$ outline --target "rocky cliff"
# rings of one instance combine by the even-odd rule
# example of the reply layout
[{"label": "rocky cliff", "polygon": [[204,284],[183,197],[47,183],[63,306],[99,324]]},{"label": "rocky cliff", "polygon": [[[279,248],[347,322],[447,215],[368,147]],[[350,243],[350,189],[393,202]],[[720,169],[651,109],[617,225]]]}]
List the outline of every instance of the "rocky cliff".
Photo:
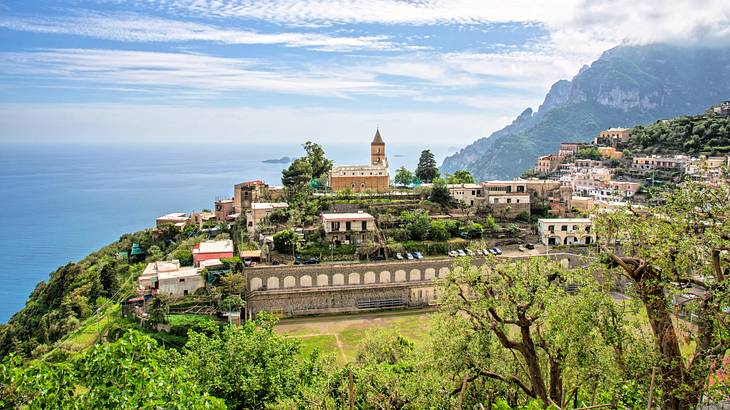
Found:
[{"label": "rocky cliff", "polygon": [[664,45],[645,46],[620,46],[607,51],[589,66],[584,66],[572,80],[560,80],[553,85],[536,112],[528,108],[509,125],[487,137],[478,140],[446,159],[441,167],[442,172],[451,173],[460,169],[469,169],[479,180],[514,178],[533,165],[538,156],[556,151],[562,141],[589,141],[602,129],[617,126],[627,127],[686,114],[695,114],[720,101],[730,99],[730,48],[693,48]]}]

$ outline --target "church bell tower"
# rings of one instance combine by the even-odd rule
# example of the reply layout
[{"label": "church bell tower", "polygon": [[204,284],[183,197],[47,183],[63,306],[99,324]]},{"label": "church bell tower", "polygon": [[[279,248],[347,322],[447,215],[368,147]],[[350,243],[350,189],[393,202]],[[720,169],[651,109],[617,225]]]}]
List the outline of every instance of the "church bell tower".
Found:
[{"label": "church bell tower", "polygon": [[381,136],[378,127],[373,140],[371,143],[371,165],[378,165],[387,167],[387,160],[385,152],[385,144]]}]

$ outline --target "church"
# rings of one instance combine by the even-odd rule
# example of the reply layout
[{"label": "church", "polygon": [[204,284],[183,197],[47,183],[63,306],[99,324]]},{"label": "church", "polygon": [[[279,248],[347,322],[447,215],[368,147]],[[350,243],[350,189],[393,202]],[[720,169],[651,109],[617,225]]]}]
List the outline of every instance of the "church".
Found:
[{"label": "church", "polygon": [[349,188],[354,192],[374,191],[375,192],[386,192],[390,189],[390,185],[388,169],[388,163],[385,151],[385,145],[378,128],[371,144],[369,165],[348,165],[333,167],[329,175],[329,184],[332,190],[336,192],[345,190]]}]

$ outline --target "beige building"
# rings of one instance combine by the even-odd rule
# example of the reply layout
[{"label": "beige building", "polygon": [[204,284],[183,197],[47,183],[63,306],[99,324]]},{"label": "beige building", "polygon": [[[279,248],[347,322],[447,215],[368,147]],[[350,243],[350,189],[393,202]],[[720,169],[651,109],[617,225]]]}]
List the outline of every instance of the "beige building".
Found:
[{"label": "beige building", "polygon": [[139,278],[139,288],[141,293],[148,293],[178,297],[186,296],[192,294],[198,289],[205,287],[205,281],[197,268],[191,267],[182,267],[177,259],[170,261],[159,261],[148,264]]},{"label": "beige building", "polygon": [[561,143],[559,150],[559,156],[564,157],[569,157],[575,155],[579,148],[585,147],[589,143],[573,142],[568,142],[566,143]]},{"label": "beige building", "polygon": [[324,229],[327,242],[338,244],[342,243],[347,244],[355,244],[374,240],[376,229],[375,219],[371,214],[360,211],[353,213],[328,213],[322,214],[322,222]]},{"label": "beige building", "polygon": [[336,192],[350,189],[354,192],[374,191],[377,192],[387,192],[390,188],[390,184],[388,168],[388,163],[385,148],[385,144],[378,129],[371,144],[370,155],[370,164],[366,165],[349,165],[333,167],[329,174],[329,185],[332,190]]},{"label": "beige building", "polygon": [[166,225],[172,225],[177,227],[182,230],[189,221],[190,217],[185,213],[170,213],[156,218],[156,227],[159,228]]},{"label": "beige building", "polygon": [[557,155],[552,154],[550,155],[545,155],[538,158],[537,164],[534,171],[545,174],[549,174],[555,171],[559,166],[563,159],[563,156]]},{"label": "beige building", "polygon": [[214,204],[214,210],[215,218],[219,221],[231,221],[236,219],[240,214],[236,213],[234,205],[234,199],[217,199]]},{"label": "beige building", "polygon": [[469,206],[478,206],[484,198],[482,185],[478,184],[470,184],[449,184],[448,186],[449,196],[455,200]]},{"label": "beige building", "polygon": [[689,160],[689,158],[683,156],[667,157],[658,156],[652,155],[654,156],[641,156],[633,158],[633,168],[640,170],[649,171],[658,169],[661,170],[682,170],[684,166]]},{"label": "beige building", "polygon": [[562,245],[593,244],[596,238],[593,223],[589,218],[574,218],[542,219],[538,219],[538,234],[542,243],[549,246]]},{"label": "beige building", "polygon": [[526,192],[514,192],[510,193],[502,192],[497,193],[489,193],[486,199],[487,206],[490,208],[492,216],[493,215],[500,218],[514,218],[521,214],[525,214],[530,215],[531,208],[530,201],[530,195]]},{"label": "beige building", "polygon": [[267,184],[260,180],[253,180],[234,185],[234,194],[233,201],[234,213],[240,214],[245,212],[245,210],[250,209],[252,203],[264,201],[265,192],[268,188]]},{"label": "beige building", "polygon": [[259,224],[267,217],[277,209],[287,209],[289,205],[285,202],[279,202],[275,203],[251,203],[251,209],[246,211],[246,222],[247,230],[250,234],[256,232]]},{"label": "beige building", "polygon": [[598,136],[594,140],[595,145],[606,145],[615,147],[619,145],[624,144],[628,142],[630,138],[630,128],[610,128],[600,132]]}]

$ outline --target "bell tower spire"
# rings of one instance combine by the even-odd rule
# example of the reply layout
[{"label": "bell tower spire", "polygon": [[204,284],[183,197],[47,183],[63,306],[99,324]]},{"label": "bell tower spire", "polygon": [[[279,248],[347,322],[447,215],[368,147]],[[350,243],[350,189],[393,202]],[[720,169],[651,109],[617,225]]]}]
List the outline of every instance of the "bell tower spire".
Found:
[{"label": "bell tower spire", "polygon": [[376,165],[387,166],[387,158],[385,152],[385,144],[383,140],[379,131],[379,127],[377,127],[375,135],[373,140],[371,143],[371,165]]}]

